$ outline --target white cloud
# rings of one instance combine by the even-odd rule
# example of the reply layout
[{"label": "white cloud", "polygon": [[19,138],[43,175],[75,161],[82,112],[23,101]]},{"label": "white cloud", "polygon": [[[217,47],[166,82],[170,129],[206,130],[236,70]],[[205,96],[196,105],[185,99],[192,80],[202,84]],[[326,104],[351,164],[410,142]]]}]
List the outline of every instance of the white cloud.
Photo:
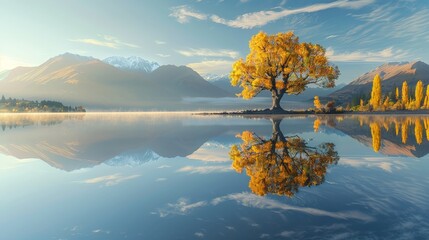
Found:
[{"label": "white cloud", "polygon": [[80,183],[93,184],[102,184],[106,186],[111,186],[116,185],[122,182],[137,178],[141,176],[142,175],[137,175],[123,176],[120,174],[111,174],[113,175],[109,175],[93,178],[92,178],[80,181]]},{"label": "white cloud", "polygon": [[328,39],[339,37],[338,36],[338,35],[330,35],[325,38]]},{"label": "white cloud", "polygon": [[200,232],[196,232],[193,234],[197,237],[202,238],[205,236],[204,233]]},{"label": "white cloud", "polygon": [[157,210],[160,217],[165,217],[172,214],[175,215],[185,215],[189,213],[193,209],[202,207],[207,205],[207,201],[201,201],[193,203],[189,203],[189,200],[184,198],[180,198],[176,203],[169,203],[166,208]]},{"label": "white cloud", "polygon": [[194,49],[192,48],[188,50],[177,50],[179,51],[176,51],[182,55],[189,57],[195,56],[210,57],[228,57],[234,59],[239,57],[239,52],[233,50],[223,49],[216,50],[204,48]]},{"label": "white cloud", "polygon": [[186,65],[191,68],[197,72],[201,75],[210,74],[215,74],[222,75],[228,73],[232,70],[232,67],[233,61],[223,60],[211,60],[207,61],[203,61],[194,63],[190,63]]},{"label": "white cloud", "polygon": [[397,160],[393,158],[385,158],[365,157],[363,158],[341,158],[340,165],[346,165],[357,168],[364,168],[362,167],[371,168],[379,168],[385,171],[390,173],[394,170],[399,170],[405,167],[405,164],[399,160]]},{"label": "white cloud", "polygon": [[172,12],[169,16],[176,18],[176,20],[180,23],[185,23],[189,22],[190,19],[193,18],[200,20],[205,20],[207,19],[207,15],[205,14],[199,13],[195,11],[189,7],[185,5],[181,5],[183,6],[179,6],[171,8]]},{"label": "white cloud", "polygon": [[96,39],[94,38],[90,38],[76,39],[70,40],[70,41],[83,43],[93,45],[111,48],[118,49],[122,47],[137,48],[141,48],[137,45],[125,42],[122,41],[115,37],[107,35],[103,35]]},{"label": "white cloud", "polygon": [[413,12],[407,15],[407,11],[403,9],[409,7],[409,3],[404,1],[395,1],[397,2],[378,6],[369,12],[357,15],[352,15],[357,19],[363,22],[362,23],[349,30],[342,39],[343,41],[352,42],[356,42],[360,44],[372,44],[379,41],[385,41],[391,39],[403,39],[407,41],[424,42],[429,42],[429,10],[424,8]]},{"label": "white cloud", "polygon": [[201,201],[190,203],[188,199],[184,198],[180,198],[176,203],[168,203],[166,208],[158,209],[157,213],[161,217],[165,217],[169,215],[185,215],[195,209],[211,205],[216,206],[227,201],[234,201],[245,207],[254,207],[252,208],[286,211],[294,211],[316,216],[328,217],[337,219],[350,220],[357,220],[365,222],[370,222],[374,221],[374,217],[358,211],[345,211],[333,212],[315,208],[294,206],[266,197],[258,196],[248,192],[244,192],[242,193],[235,193],[215,198],[210,201]]},{"label": "white cloud", "polygon": [[232,169],[230,165],[222,165],[218,166],[186,166],[181,168],[176,171],[179,172],[187,172],[193,174],[202,174],[219,173],[232,171]]},{"label": "white cloud", "polygon": [[167,43],[164,41],[157,40],[154,42],[158,45],[164,45]]},{"label": "white cloud", "polygon": [[382,50],[378,51],[357,51],[342,53],[336,53],[333,48],[329,47],[326,51],[327,56],[330,61],[343,62],[385,62],[403,60],[408,56],[408,52],[401,50],[394,50],[393,47],[386,48]]},{"label": "white cloud", "polygon": [[163,58],[166,58],[172,56],[168,54],[164,54],[159,53],[157,54],[156,55]]},{"label": "white cloud", "polygon": [[167,168],[171,168],[171,166],[169,165],[160,165],[162,166],[158,166],[157,168],[162,169]]},{"label": "white cloud", "polygon": [[390,29],[390,36],[397,38],[404,38],[413,40],[420,41],[424,40],[429,41],[429,9],[424,9],[414,13],[410,16],[400,19],[396,19],[393,25],[393,29]]},{"label": "white cloud", "polygon": [[231,194],[213,199],[211,202],[212,205],[217,205],[224,202],[229,200],[235,201],[240,204],[247,207],[252,207],[262,209],[275,209],[287,211],[293,211],[300,212],[308,214],[315,216],[321,216],[348,220],[352,219],[367,222],[375,221],[373,217],[366,214],[356,211],[352,211],[332,212],[314,208],[293,206],[265,197],[257,196],[251,193],[244,192],[240,193]]},{"label": "white cloud", "polygon": [[340,8],[357,9],[368,5],[374,2],[374,0],[342,0],[329,3],[315,4],[301,8],[295,9],[285,9],[278,11],[263,11],[248,13],[241,15],[237,17],[233,20],[227,20],[216,15],[212,15],[210,18],[213,22],[229,26],[235,28],[250,29],[256,27],[260,27],[272,22],[288,16],[303,13],[311,13],[325,10],[335,8]]},{"label": "white cloud", "polygon": [[31,66],[31,64],[27,63],[26,62],[19,59],[14,58],[2,55],[0,55],[0,72],[5,70],[9,70],[19,66]]}]

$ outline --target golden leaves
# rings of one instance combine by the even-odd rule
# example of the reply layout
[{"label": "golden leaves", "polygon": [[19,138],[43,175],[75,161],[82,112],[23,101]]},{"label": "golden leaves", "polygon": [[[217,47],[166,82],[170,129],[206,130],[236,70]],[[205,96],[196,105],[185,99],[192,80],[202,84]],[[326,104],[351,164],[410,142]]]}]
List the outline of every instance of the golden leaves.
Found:
[{"label": "golden leaves", "polygon": [[408,88],[408,84],[405,80],[402,85],[402,103],[407,104],[409,101],[408,90],[409,92]]},{"label": "golden leaves", "polygon": [[379,74],[376,74],[373,80],[373,84],[372,88],[371,95],[370,103],[373,108],[373,109],[377,109],[380,107],[382,99],[382,95],[381,80]]},{"label": "golden leaves", "polygon": [[324,48],[320,45],[308,43],[299,43],[298,37],[292,32],[280,33],[273,35],[269,35],[263,32],[260,32],[253,36],[249,42],[249,47],[250,51],[245,60],[240,59],[234,63],[230,74],[232,86],[239,86],[243,88],[240,96],[246,99],[252,98],[262,90],[275,91],[278,97],[281,98],[286,90],[290,94],[298,94],[306,89],[306,85],[313,83],[326,87],[333,87],[339,74],[338,68],[329,65]]},{"label": "golden leaves", "polygon": [[321,109],[322,107],[322,105],[320,101],[318,96],[314,96],[314,107],[317,109]]},{"label": "golden leaves", "polygon": [[416,109],[420,109],[422,100],[423,100],[424,92],[423,82],[420,80],[419,80],[416,85],[415,94],[415,107]]},{"label": "golden leaves", "polygon": [[338,156],[333,144],[323,144],[315,148],[308,147],[306,141],[297,136],[289,137],[285,137],[281,131],[278,129],[273,132],[271,139],[264,139],[248,131],[245,131],[237,136],[241,138],[243,142],[239,145],[232,145],[230,152],[230,157],[232,161],[232,167],[239,173],[245,170],[246,174],[250,177],[249,186],[253,193],[260,195],[264,195],[268,193],[272,193],[280,195],[292,196],[297,192],[299,187],[309,186],[321,184],[324,179],[328,165],[338,162]]},{"label": "golden leaves", "polygon": [[372,138],[373,149],[376,153],[377,152],[380,150],[381,142],[381,129],[377,122],[372,122],[370,125],[371,132]]}]

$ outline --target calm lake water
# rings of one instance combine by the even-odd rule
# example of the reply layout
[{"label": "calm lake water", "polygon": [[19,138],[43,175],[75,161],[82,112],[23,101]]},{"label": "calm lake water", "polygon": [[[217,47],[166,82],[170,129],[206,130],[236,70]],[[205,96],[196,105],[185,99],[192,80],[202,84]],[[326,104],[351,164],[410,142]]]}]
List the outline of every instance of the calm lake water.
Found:
[{"label": "calm lake water", "polygon": [[209,116],[193,116],[189,114],[93,114],[61,115],[0,115],[0,193],[0,239],[424,239],[429,238],[429,116],[297,116],[280,119]]}]

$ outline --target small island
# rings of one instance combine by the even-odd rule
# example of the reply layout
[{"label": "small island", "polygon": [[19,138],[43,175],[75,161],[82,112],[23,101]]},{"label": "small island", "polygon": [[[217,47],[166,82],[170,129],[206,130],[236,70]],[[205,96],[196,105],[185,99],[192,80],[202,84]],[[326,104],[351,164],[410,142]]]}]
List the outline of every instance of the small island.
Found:
[{"label": "small island", "polygon": [[63,112],[86,112],[85,108],[81,106],[75,106],[75,107],[63,105],[61,102],[55,101],[46,100],[38,101],[34,101],[21,99],[21,100],[17,99],[7,98],[3,95],[0,101],[0,113],[33,113],[44,112],[48,113]]}]

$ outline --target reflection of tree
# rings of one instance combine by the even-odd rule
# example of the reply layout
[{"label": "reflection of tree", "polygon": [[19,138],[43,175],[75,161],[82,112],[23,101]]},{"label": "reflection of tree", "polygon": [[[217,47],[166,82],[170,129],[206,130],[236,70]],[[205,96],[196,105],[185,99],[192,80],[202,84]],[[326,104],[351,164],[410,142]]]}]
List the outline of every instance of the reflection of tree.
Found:
[{"label": "reflection of tree", "polygon": [[273,120],[273,130],[271,139],[264,139],[249,131],[244,131],[240,136],[243,141],[241,145],[233,145],[230,152],[230,157],[233,161],[232,166],[240,174],[244,168],[250,178],[249,187],[256,195],[264,195],[268,193],[274,193],[280,195],[292,196],[298,191],[299,187],[319,185],[323,182],[327,169],[330,164],[336,164],[339,159],[337,152],[334,150],[335,146],[333,143],[324,143],[316,147],[309,147],[306,141],[298,136],[284,136],[279,127],[280,120]]},{"label": "reflection of tree", "polygon": [[423,140],[423,130],[420,119],[415,119],[415,127],[414,132],[417,144],[422,144]]},{"label": "reflection of tree", "polygon": [[373,147],[374,151],[377,152],[379,151],[381,144],[381,129],[378,123],[374,122],[370,124],[371,134],[372,135]]}]

